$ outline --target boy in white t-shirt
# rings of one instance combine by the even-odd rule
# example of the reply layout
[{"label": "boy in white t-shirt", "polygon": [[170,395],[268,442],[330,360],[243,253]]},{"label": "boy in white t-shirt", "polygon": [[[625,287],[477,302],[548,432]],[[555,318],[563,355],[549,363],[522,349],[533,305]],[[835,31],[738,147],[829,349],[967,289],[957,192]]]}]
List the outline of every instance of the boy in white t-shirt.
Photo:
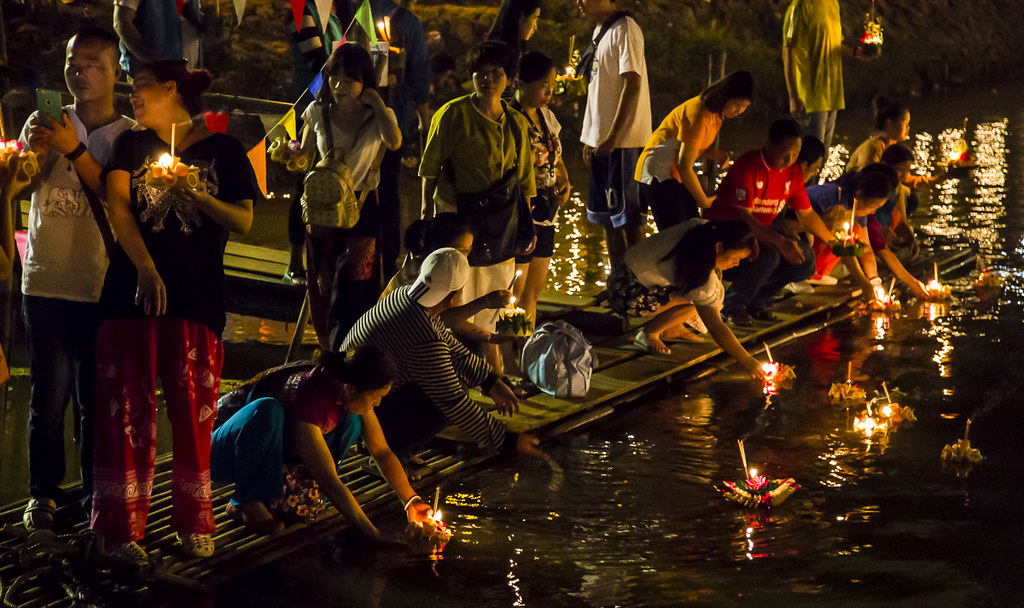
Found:
[{"label": "boy in white t-shirt", "polygon": [[630,16],[617,11],[616,0],[576,0],[581,11],[596,23],[595,39],[604,25],[608,28],[597,46],[589,76],[587,104],[581,136],[584,147],[584,159],[590,166],[590,186],[587,206],[589,221],[604,225],[612,270],[621,265],[625,250],[640,241],[647,211],[641,208],[638,183],[632,178],[638,158],[652,132],[651,104],[644,50],[644,38],[639,26]]},{"label": "boy in white t-shirt", "polygon": [[82,183],[100,198],[105,194],[101,174],[115,138],[135,123],[113,109],[114,84],[120,76],[118,40],[111,32],[88,26],[71,39],[66,49],[65,82],[75,101],[64,108],[61,122],[34,112],[24,125],[20,140],[38,155],[41,172],[27,188],[33,192],[28,224],[28,238],[22,274],[23,314],[30,361],[29,449],[30,499],[23,518],[28,529],[50,528],[65,472],[64,439],[64,413],[69,400],[74,397],[81,413],[80,432],[84,501],[87,505],[91,492],[94,383],[94,354],[98,316],[97,306],[108,262],[104,241]]}]

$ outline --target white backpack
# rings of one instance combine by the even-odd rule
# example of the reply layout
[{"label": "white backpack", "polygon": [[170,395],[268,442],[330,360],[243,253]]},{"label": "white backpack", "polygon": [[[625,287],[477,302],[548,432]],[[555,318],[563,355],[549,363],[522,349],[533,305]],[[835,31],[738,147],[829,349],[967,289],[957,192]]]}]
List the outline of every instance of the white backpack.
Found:
[{"label": "white backpack", "polygon": [[522,354],[522,368],[530,379],[540,390],[549,395],[561,397],[584,397],[589,390],[593,368],[598,365],[597,357],[593,347],[578,329],[564,321],[558,320],[542,324],[527,341]]}]

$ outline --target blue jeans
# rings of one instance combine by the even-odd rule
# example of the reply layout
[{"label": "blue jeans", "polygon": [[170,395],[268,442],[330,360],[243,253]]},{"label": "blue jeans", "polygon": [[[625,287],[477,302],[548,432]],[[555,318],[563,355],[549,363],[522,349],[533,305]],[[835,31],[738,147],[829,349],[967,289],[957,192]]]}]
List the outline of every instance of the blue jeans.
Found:
[{"label": "blue jeans", "polygon": [[805,131],[805,133],[816,137],[824,144],[826,152],[826,161],[832,142],[835,129],[837,110],[829,111],[808,112],[800,122]]},{"label": "blue jeans", "polygon": [[798,246],[804,255],[804,261],[799,264],[790,264],[783,258],[775,247],[763,242],[759,242],[759,253],[757,258],[744,260],[737,266],[724,272],[722,277],[732,282],[725,296],[723,307],[723,312],[727,314],[745,308],[749,310],[760,310],[770,308],[773,299],[787,283],[805,280],[811,276],[815,267],[815,255],[810,245],[803,241],[797,241]]},{"label": "blue jeans", "polygon": [[[211,450],[211,479],[221,483],[234,483],[236,488],[231,503],[265,502],[284,495],[284,463],[298,463],[297,451],[287,436],[285,408],[280,401],[270,396],[253,400],[213,431]],[[324,439],[335,461],[339,461],[361,433],[362,421],[360,417],[349,413]]]},{"label": "blue jeans", "polygon": [[92,489],[93,406],[95,399],[95,353],[98,312],[97,304],[24,295],[22,307],[30,365],[30,388],[28,437],[30,493],[33,497],[58,499],[62,495],[59,487],[65,475],[64,417],[67,405],[73,399],[78,416],[78,434],[84,502],[88,502]]}]

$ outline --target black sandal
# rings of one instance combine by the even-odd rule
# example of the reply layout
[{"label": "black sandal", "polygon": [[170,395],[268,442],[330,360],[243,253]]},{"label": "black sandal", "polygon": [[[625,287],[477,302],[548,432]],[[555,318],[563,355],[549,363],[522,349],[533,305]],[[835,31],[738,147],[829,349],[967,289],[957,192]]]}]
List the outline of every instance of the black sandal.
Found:
[{"label": "black sandal", "polygon": [[56,502],[52,499],[43,497],[30,499],[23,514],[23,523],[26,529],[31,531],[38,530],[51,530],[53,527],[56,509]]}]

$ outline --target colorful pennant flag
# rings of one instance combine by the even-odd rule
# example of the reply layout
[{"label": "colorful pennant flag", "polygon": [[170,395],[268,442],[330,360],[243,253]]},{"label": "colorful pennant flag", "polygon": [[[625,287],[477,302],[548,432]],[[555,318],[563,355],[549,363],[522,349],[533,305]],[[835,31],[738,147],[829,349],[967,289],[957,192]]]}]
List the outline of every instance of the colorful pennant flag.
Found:
[{"label": "colorful pennant flag", "polygon": [[229,120],[229,114],[225,112],[219,112],[207,111],[203,113],[208,132],[226,134]]},{"label": "colorful pennant flag", "polygon": [[321,31],[321,33],[326,32],[328,28],[328,23],[333,2],[333,0],[315,0],[316,9],[318,13],[319,20]]},{"label": "colorful pennant flag", "polygon": [[184,0],[175,0],[176,8],[179,15],[181,15],[183,8]]},{"label": "colorful pennant flag", "polygon": [[240,23],[246,6],[246,0],[233,0],[234,6],[236,12],[237,22]]},{"label": "colorful pennant flag", "polygon": [[323,76],[322,72],[318,72],[308,87],[313,96],[315,97],[319,91],[323,84]]},{"label": "colorful pennant flag", "polygon": [[305,0],[289,0],[296,26],[297,31],[301,31],[301,24],[303,12],[305,4]]},{"label": "colorful pennant flag", "polygon": [[376,34],[376,29],[373,20],[372,10],[368,0],[364,0],[354,16],[354,21],[358,23],[366,33],[369,39],[371,48],[376,47],[378,42]]},{"label": "colorful pennant flag", "polygon": [[296,115],[295,108],[291,107],[285,114],[281,120],[290,139],[293,140],[297,139]]},{"label": "colorful pennant flag", "polygon": [[249,160],[255,173],[258,185],[265,199],[268,193],[267,184],[267,164],[266,139],[264,138],[253,147],[247,154]]}]

